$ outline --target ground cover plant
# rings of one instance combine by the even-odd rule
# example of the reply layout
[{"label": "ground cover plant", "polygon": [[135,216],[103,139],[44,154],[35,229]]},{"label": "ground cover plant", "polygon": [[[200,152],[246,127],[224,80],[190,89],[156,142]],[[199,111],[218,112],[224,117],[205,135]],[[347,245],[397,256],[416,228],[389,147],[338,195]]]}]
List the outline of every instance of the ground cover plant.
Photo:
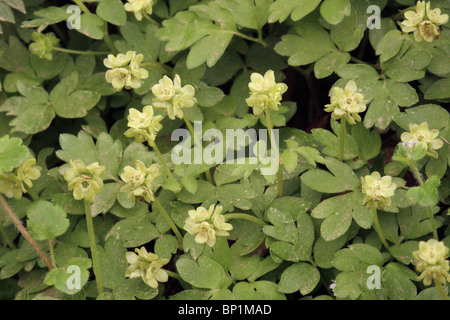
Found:
[{"label": "ground cover plant", "polygon": [[450,117],[447,109],[450,98],[450,1],[370,0],[90,0],[86,1],[0,0],[0,298],[5,299],[122,300],[126,299],[261,300],[333,299],[342,300],[448,300],[450,231],[448,206],[450,192],[449,165]]}]

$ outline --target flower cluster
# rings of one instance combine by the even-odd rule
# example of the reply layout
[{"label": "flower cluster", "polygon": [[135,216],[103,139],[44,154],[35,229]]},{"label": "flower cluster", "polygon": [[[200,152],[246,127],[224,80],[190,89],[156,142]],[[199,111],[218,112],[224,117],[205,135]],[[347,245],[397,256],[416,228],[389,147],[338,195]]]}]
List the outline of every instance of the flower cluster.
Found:
[{"label": "flower cluster", "polygon": [[159,256],[146,250],[145,247],[141,247],[141,249],[135,248],[135,252],[126,252],[126,261],[130,264],[126,270],[125,276],[132,279],[141,277],[145,284],[155,289],[158,287],[158,282],[167,282],[168,278],[168,274],[162,267],[168,263],[170,259],[160,259]]},{"label": "flower cluster", "polygon": [[403,144],[407,149],[411,150],[419,146],[424,147],[431,156],[437,157],[437,154],[435,150],[440,149],[443,145],[443,141],[438,138],[439,134],[439,130],[434,129],[430,130],[427,122],[424,122],[419,125],[417,124],[409,124],[409,132],[403,132],[400,137]]},{"label": "flower cluster", "polygon": [[325,105],[325,112],[332,112],[331,117],[334,120],[345,118],[349,124],[354,124],[357,122],[361,121],[360,113],[364,112],[366,109],[366,102],[363,95],[357,92],[358,90],[356,84],[352,79],[346,85],[344,89],[337,87],[333,87],[330,92],[330,100],[331,104]]},{"label": "flower cluster", "polygon": [[155,179],[161,175],[159,163],[154,163],[148,169],[142,161],[136,159],[135,163],[136,169],[130,166],[126,166],[120,176],[125,183],[125,185],[121,187],[120,191],[128,194],[129,201],[135,197],[143,197],[145,201],[150,202],[155,200],[154,193],[154,183]]},{"label": "flower cluster", "polygon": [[431,239],[426,242],[420,240],[419,246],[419,250],[413,252],[413,256],[416,260],[416,268],[420,273],[419,280],[423,280],[424,285],[429,286],[433,280],[437,281],[445,286],[445,282],[450,282],[449,265],[449,261],[446,260],[449,250],[449,248],[445,246],[443,242],[440,242],[434,239]]},{"label": "flower cluster", "polygon": [[146,14],[150,15],[152,14],[154,1],[152,0],[126,0],[128,1],[124,6],[125,10],[129,12],[133,12],[135,16],[138,21],[141,21],[144,15]]},{"label": "flower cluster", "polygon": [[362,191],[366,196],[364,200],[363,205],[367,205],[369,208],[380,209],[382,210],[387,207],[391,206],[391,197],[394,196],[397,185],[393,182],[391,176],[383,176],[382,178],[379,172],[376,171],[371,174],[361,178]]},{"label": "flower cluster", "polygon": [[268,70],[263,76],[258,73],[252,73],[250,77],[251,81],[248,85],[250,92],[250,97],[245,100],[248,106],[253,108],[254,115],[258,115],[268,109],[273,109],[271,110],[277,111],[282,99],[282,94],[287,91],[287,85],[283,83],[276,83],[275,81],[274,70]]},{"label": "flower cluster", "polygon": [[415,40],[419,42],[423,40],[431,43],[433,39],[437,39],[441,36],[441,31],[440,26],[446,24],[448,21],[449,17],[447,14],[441,15],[441,10],[438,8],[431,10],[430,2],[418,1],[416,7],[416,11],[407,11],[404,15],[406,19],[401,23],[401,27],[403,32],[408,33],[413,32]]},{"label": "flower cluster", "polygon": [[73,195],[75,200],[81,200],[83,199],[88,202],[93,203],[95,199],[95,195],[101,192],[104,185],[101,176],[105,169],[105,166],[100,166],[97,162],[87,165],[81,160],[69,160],[70,168],[64,172],[64,178],[68,183],[69,190],[73,190]]},{"label": "flower cluster", "polygon": [[153,101],[153,105],[157,108],[165,109],[169,118],[173,120],[176,117],[183,119],[184,115],[183,109],[193,107],[198,100],[194,97],[196,91],[192,85],[181,86],[181,80],[179,75],[175,75],[173,82],[169,77],[165,76],[156,84],[151,88],[154,96]]},{"label": "flower cluster", "polygon": [[32,156],[31,156],[26,160],[17,168],[12,172],[8,173],[0,174],[0,193],[5,194],[9,198],[21,199],[23,193],[27,193],[26,185],[27,186],[32,189],[33,185],[32,180],[36,180],[41,176],[41,172],[42,168],[36,165],[36,159]]},{"label": "flower cluster", "polygon": [[32,54],[36,55],[41,58],[49,60],[52,60],[53,58],[52,52],[54,47],[59,43],[59,39],[52,33],[45,34],[38,32],[32,32],[32,38],[33,42],[29,45],[29,49]]},{"label": "flower cluster", "polygon": [[189,217],[185,221],[184,229],[191,234],[196,234],[195,241],[200,244],[206,243],[212,248],[215,244],[217,236],[227,236],[229,235],[228,231],[232,230],[233,226],[225,221],[225,217],[221,214],[223,207],[219,205],[217,206],[211,205],[208,210],[203,207],[199,207],[195,210],[188,210]]},{"label": "flower cluster", "polygon": [[148,78],[149,74],[147,70],[140,67],[140,65],[144,58],[142,54],[138,54],[134,51],[129,51],[125,54],[119,54],[116,56],[109,54],[107,58],[104,59],[104,64],[106,67],[111,69],[106,72],[105,77],[107,82],[112,84],[115,91],[121,91],[125,86],[125,89],[136,89],[141,87],[141,79],[145,79]]},{"label": "flower cluster", "polygon": [[152,106],[148,105],[144,107],[142,112],[141,112],[134,108],[130,108],[128,118],[127,116],[129,129],[124,133],[125,137],[134,138],[136,142],[141,143],[145,141],[151,143],[155,141],[157,133],[163,128],[160,122],[163,118],[162,115],[154,116],[154,111]]}]

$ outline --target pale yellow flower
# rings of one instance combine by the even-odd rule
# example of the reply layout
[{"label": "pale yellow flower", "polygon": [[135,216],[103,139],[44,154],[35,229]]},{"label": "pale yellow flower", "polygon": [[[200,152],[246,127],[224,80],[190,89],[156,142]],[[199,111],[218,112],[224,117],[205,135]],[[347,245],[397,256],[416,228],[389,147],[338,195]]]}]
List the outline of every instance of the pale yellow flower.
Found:
[{"label": "pale yellow flower", "polygon": [[136,169],[130,166],[126,166],[123,171],[120,177],[126,184],[120,188],[120,191],[128,194],[127,198],[130,200],[136,197],[143,197],[145,201],[150,202],[155,200],[154,193],[154,180],[161,175],[159,162],[152,164],[148,169],[144,163],[137,159],[135,162]]},{"label": "pale yellow flower", "polygon": [[207,209],[201,206],[196,209],[188,211],[189,217],[185,221],[184,229],[189,233],[193,235],[195,234],[195,241],[200,244],[207,243],[211,247],[215,246],[217,236],[227,236],[230,234],[227,232],[233,229],[232,225],[226,222],[225,217],[221,214],[223,207],[219,205],[218,206],[212,205]]},{"label": "pale yellow flower", "polygon": [[129,264],[128,268],[126,269],[125,276],[129,278],[137,278],[141,277],[144,282],[149,286],[155,289],[157,288],[159,282],[168,282],[168,276],[167,271],[161,268],[169,262],[169,259],[160,259],[159,256],[146,250],[145,247],[141,247],[141,249],[136,248],[135,251],[137,253],[131,252],[126,252],[126,259]]},{"label": "pale yellow flower", "polygon": [[146,14],[151,15],[153,10],[154,1],[152,0],[126,0],[128,1],[124,6],[125,10],[129,12],[133,12],[135,16],[138,21],[141,21],[143,17],[143,14]]},{"label": "pale yellow flower", "polygon": [[376,171],[371,174],[361,178],[362,191],[366,196],[362,205],[366,205],[371,208],[381,209],[382,210],[387,207],[391,206],[391,197],[394,196],[397,185],[393,182],[391,176],[383,176],[382,178],[379,172]]},{"label": "pale yellow flower", "polygon": [[427,286],[431,284],[433,280],[437,281],[444,285],[448,282],[450,282],[449,265],[449,261],[447,260],[449,249],[444,243],[431,238],[428,242],[420,241],[418,250],[413,252],[413,256],[416,260],[416,268],[421,274],[418,279],[423,281],[423,283]]},{"label": "pale yellow flower", "polygon": [[148,105],[143,108],[142,112],[141,112],[134,108],[130,108],[129,113],[127,117],[128,121],[128,127],[131,127],[123,134],[127,137],[131,138],[135,138],[135,141],[139,143],[146,141],[150,143],[155,141],[157,133],[163,128],[160,122],[164,117],[160,115],[154,116],[154,111],[152,106]]},{"label": "pale yellow flower", "polygon": [[363,112],[367,109],[365,100],[363,95],[359,93],[356,84],[352,79],[346,85],[344,89],[337,87],[333,87],[330,92],[330,100],[331,104],[325,105],[325,112],[332,112],[331,117],[334,120],[345,118],[351,125],[362,120],[359,114]]},{"label": "pale yellow flower", "polygon": [[416,7],[416,12],[412,11],[408,11],[404,13],[405,19],[400,25],[403,32],[408,33],[413,32],[415,40],[419,42],[423,40],[430,42],[440,37],[441,33],[440,26],[447,23],[449,18],[448,14],[441,15],[441,11],[438,7],[432,10],[430,2],[425,3],[425,1],[418,1]]},{"label": "pale yellow flower", "polygon": [[26,160],[17,168],[12,172],[0,174],[0,193],[5,194],[9,198],[20,199],[24,193],[28,193],[26,186],[29,188],[33,188],[33,184],[32,180],[37,180],[41,175],[42,168],[36,165],[36,159],[32,156],[31,156]]},{"label": "pale yellow flower", "polygon": [[129,51],[125,54],[120,53],[116,56],[109,54],[108,56],[104,61],[104,65],[110,69],[105,74],[105,78],[108,83],[111,83],[115,91],[119,91],[123,89],[136,89],[141,87],[141,80],[149,77],[148,71],[140,67],[140,64],[144,58],[142,54],[137,54],[133,51]]},{"label": "pale yellow flower", "polygon": [[400,137],[402,142],[407,148],[412,149],[417,146],[421,146],[426,149],[429,155],[435,157],[439,156],[435,150],[439,149],[443,146],[443,142],[439,137],[439,130],[436,129],[430,130],[427,122],[424,122],[419,125],[411,123],[409,126],[409,132],[403,132]]},{"label": "pale yellow flower", "polygon": [[165,75],[157,84],[152,87],[152,92],[154,96],[153,101],[153,105],[157,108],[165,109],[170,119],[178,118],[182,119],[184,115],[183,109],[193,107],[197,101],[195,97],[195,88],[191,85],[181,86],[181,79],[178,74],[176,74],[173,81]]},{"label": "pale yellow flower", "polygon": [[264,75],[264,76],[258,73],[252,73],[250,77],[250,82],[248,86],[250,90],[250,96],[246,100],[247,105],[253,108],[253,114],[258,115],[268,109],[271,109],[275,111],[279,110],[278,106],[281,104],[282,94],[287,91],[287,85],[283,83],[276,83],[275,81],[274,70],[268,70]]},{"label": "pale yellow flower", "polygon": [[71,168],[64,172],[64,179],[68,182],[68,186],[69,190],[73,190],[73,195],[75,200],[81,200],[83,199],[91,203],[93,203],[95,199],[95,195],[101,192],[104,186],[103,181],[100,176],[104,172],[105,168],[104,166],[100,166],[97,162],[95,162],[86,166],[82,160],[77,160],[73,161],[71,159],[69,163]]}]

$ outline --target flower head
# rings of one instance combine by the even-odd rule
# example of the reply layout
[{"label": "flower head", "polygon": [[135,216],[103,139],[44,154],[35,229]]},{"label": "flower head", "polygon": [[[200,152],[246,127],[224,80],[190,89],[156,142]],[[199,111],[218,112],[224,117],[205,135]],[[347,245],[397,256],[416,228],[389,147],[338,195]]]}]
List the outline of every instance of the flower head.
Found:
[{"label": "flower head", "polygon": [[69,190],[73,190],[73,195],[76,200],[81,200],[83,199],[89,202],[93,203],[95,199],[95,195],[101,192],[104,186],[102,178],[99,176],[104,172],[105,168],[104,166],[100,166],[97,162],[87,165],[81,160],[74,160],[76,161],[69,160],[70,168],[64,172],[64,179],[68,182],[68,186]]},{"label": "flower head", "polygon": [[160,259],[158,255],[147,251],[145,247],[141,247],[141,249],[136,248],[134,252],[126,252],[126,259],[129,264],[128,268],[126,269],[125,276],[129,278],[137,278],[141,277],[144,282],[149,286],[155,289],[158,287],[158,282],[167,282],[168,278],[168,274],[162,267],[168,263],[170,259]]},{"label": "flower head", "polygon": [[425,148],[428,152],[428,154],[434,157],[437,157],[437,154],[435,150],[440,149],[443,145],[443,141],[438,138],[439,134],[439,130],[434,129],[430,130],[427,122],[424,122],[420,124],[409,124],[409,132],[403,132],[400,137],[402,142],[407,148],[412,149],[418,146]]},{"label": "flower head", "polygon": [[32,189],[33,185],[32,180],[37,180],[41,175],[42,168],[40,166],[36,166],[36,159],[32,156],[28,156],[30,157],[26,160],[18,167],[12,172],[3,174],[0,174],[0,193],[4,194],[9,198],[21,199],[23,193],[27,193],[27,187]]},{"label": "flower head", "polygon": [[362,192],[366,194],[363,204],[373,208],[379,209],[383,209],[391,205],[391,197],[394,196],[397,185],[393,182],[391,176],[385,176],[381,177],[380,173],[376,171],[369,175],[364,176],[366,177],[361,177]]},{"label": "flower head", "polygon": [[416,260],[416,268],[421,274],[418,280],[423,280],[424,284],[428,286],[434,280],[439,282],[444,285],[446,282],[450,282],[449,265],[449,261],[446,260],[449,250],[449,248],[445,246],[443,242],[440,242],[434,239],[431,239],[426,242],[420,241],[418,250],[413,252],[413,256]]},{"label": "flower head", "polygon": [[123,134],[130,138],[135,138],[135,142],[141,143],[145,141],[154,142],[157,134],[162,128],[160,121],[164,118],[160,115],[154,116],[154,111],[152,106],[148,105],[144,107],[142,112],[141,112],[134,108],[130,108],[128,118],[127,116],[129,129]]},{"label": "flower head", "polygon": [[120,53],[116,56],[109,54],[107,58],[104,59],[104,65],[112,70],[106,71],[105,78],[108,83],[111,83],[115,91],[119,91],[123,89],[136,89],[141,87],[141,79],[145,79],[149,77],[148,71],[140,67],[140,64],[144,58],[142,54],[137,54],[133,51],[129,51],[125,54]]},{"label": "flower head", "polygon": [[36,55],[41,58],[49,60],[53,59],[52,51],[55,46],[59,43],[59,39],[55,37],[54,33],[49,33],[45,34],[38,32],[33,32],[32,37],[33,42],[29,45],[29,49],[32,54]]},{"label": "flower head", "polygon": [[404,13],[405,19],[400,25],[403,32],[408,33],[413,32],[415,40],[419,42],[423,40],[430,42],[440,37],[441,33],[440,26],[447,23],[449,18],[448,14],[441,15],[441,11],[438,7],[432,10],[430,2],[418,1],[416,7],[416,11],[408,11]]},{"label": "flower head", "polygon": [[154,2],[153,0],[126,0],[128,1],[124,6],[125,10],[129,12],[133,12],[135,16],[138,21],[141,21],[143,17],[143,13],[144,14],[152,15],[152,9]]},{"label": "flower head", "polygon": [[263,76],[258,73],[252,73],[250,77],[250,82],[248,86],[250,90],[250,97],[246,99],[247,105],[253,108],[253,112],[255,115],[259,115],[267,109],[271,109],[277,111],[282,99],[282,95],[287,89],[287,85],[283,83],[276,83],[275,81],[274,70],[268,70]]},{"label": "flower head", "polygon": [[207,209],[203,207],[199,207],[195,210],[188,210],[189,217],[185,221],[184,229],[189,233],[196,235],[195,240],[198,244],[206,243],[212,248],[215,244],[217,236],[227,236],[229,235],[228,231],[232,230],[233,226],[225,221],[225,217],[221,214],[223,207],[219,205],[218,206],[212,205]]},{"label": "flower head", "polygon": [[135,162],[136,169],[130,166],[126,166],[123,171],[120,177],[125,183],[125,185],[121,187],[120,191],[123,192],[128,193],[128,199],[130,200],[136,197],[143,197],[145,201],[150,202],[155,200],[154,195],[154,180],[161,175],[159,163],[154,163],[148,169],[144,163],[137,159]]},{"label": "flower head", "polygon": [[193,107],[197,101],[195,97],[195,88],[191,85],[181,86],[181,79],[177,73],[172,81],[169,77],[165,76],[156,84],[152,88],[152,92],[154,96],[153,101],[153,105],[157,108],[165,109],[170,119],[175,119],[176,117],[182,119],[184,115],[183,109]]},{"label": "flower head", "polygon": [[335,120],[339,119],[344,118],[351,124],[361,121],[360,113],[366,111],[366,102],[363,95],[357,92],[358,90],[356,84],[352,79],[346,85],[344,89],[337,87],[332,87],[330,94],[330,100],[331,104],[327,104],[325,107],[325,111],[332,112],[331,118]]}]

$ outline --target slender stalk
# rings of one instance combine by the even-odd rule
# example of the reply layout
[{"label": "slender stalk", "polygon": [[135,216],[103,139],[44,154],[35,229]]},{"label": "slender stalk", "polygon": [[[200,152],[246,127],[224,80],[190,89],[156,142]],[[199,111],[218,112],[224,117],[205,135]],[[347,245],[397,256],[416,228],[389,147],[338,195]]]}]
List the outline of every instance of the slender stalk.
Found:
[{"label": "slender stalk", "polygon": [[11,220],[16,227],[22,235],[31,245],[41,258],[49,269],[54,269],[51,261],[48,257],[43,251],[39,245],[29,233],[27,229],[23,225],[20,219],[19,220],[7,203],[3,196],[0,193],[0,204],[3,208],[6,214]]},{"label": "slender stalk", "polygon": [[174,272],[164,269],[169,276],[178,280],[182,280],[181,276],[178,273]]},{"label": "slender stalk", "polygon": [[92,259],[94,272],[96,280],[98,295],[100,295],[104,292],[103,285],[103,281],[102,276],[96,242],[92,214],[91,204],[85,200],[84,202],[87,227]]},{"label": "slender stalk", "polygon": [[[187,119],[184,115],[183,119],[191,135],[194,139],[194,145],[199,149],[197,150],[202,151],[203,149],[202,143],[199,141],[195,134],[195,131],[190,122],[189,119]],[[205,173],[207,180],[212,184],[214,184],[213,181],[209,168]]]},{"label": "slender stalk", "polygon": [[91,13],[84,3],[80,0],[73,0],[77,6],[79,6],[82,11],[87,14],[90,13]]},{"label": "slender stalk", "polygon": [[115,55],[116,53],[117,55],[118,51],[109,35],[108,30],[108,26],[106,21],[105,20],[103,27],[103,40],[104,40],[106,44]]},{"label": "slender stalk", "polygon": [[[437,240],[439,240],[439,238],[437,232],[437,228],[433,213],[432,212],[430,207],[427,208],[427,213],[428,213],[432,229],[434,238]],[[424,186],[424,182],[418,169],[416,164],[414,163],[410,165],[410,168],[414,175],[420,186]]]},{"label": "slender stalk", "polygon": [[234,219],[242,219],[246,220],[251,221],[262,226],[266,226],[266,223],[260,219],[252,215],[247,214],[243,213],[229,213],[222,216],[227,220]]},{"label": "slender stalk", "polygon": [[377,212],[377,208],[373,209],[373,219],[375,231],[376,231],[381,241],[387,250],[390,251],[390,248],[384,236],[379,222]]},{"label": "slender stalk", "polygon": [[205,172],[206,177],[208,182],[212,184],[214,184],[214,181],[213,181],[211,173],[209,167]]},{"label": "slender stalk", "polygon": [[436,289],[441,297],[442,297],[443,300],[450,300],[450,299],[445,292],[440,282],[435,280],[434,281],[434,282]]},{"label": "slender stalk", "polygon": [[202,148],[202,144],[198,140],[195,134],[195,131],[192,125],[189,120],[189,119],[186,118],[186,116],[184,116],[183,119],[190,133],[194,140],[194,144],[201,150]]},{"label": "slender stalk", "polygon": [[274,139],[273,134],[273,129],[269,110],[265,110],[265,114],[267,127],[269,132],[269,137],[271,142],[271,146],[274,151],[275,149],[275,154],[278,154],[278,167],[277,178],[278,197],[282,197],[283,191],[283,166],[280,160],[280,157],[278,147]]},{"label": "slender stalk", "polygon": [[170,178],[174,179],[173,175],[168,166],[163,156],[160,151],[155,142],[151,142],[149,141],[148,143],[153,149],[157,155],[167,174],[169,178]]},{"label": "slender stalk", "polygon": [[153,69],[153,70],[161,72],[163,74],[168,75],[172,74],[173,70],[169,67],[163,64],[156,62],[150,62],[149,61],[142,63],[140,66],[144,68],[146,68]]},{"label": "slender stalk", "polygon": [[143,13],[144,18],[151,23],[158,27],[162,27],[160,26],[162,25],[148,15],[147,13]]},{"label": "slender stalk", "polygon": [[438,237],[436,224],[433,213],[432,212],[430,207],[427,208],[427,213],[428,213],[432,229],[434,238],[438,241],[439,241],[439,237]]},{"label": "slender stalk", "polygon": [[40,199],[40,198],[32,189],[27,186],[26,188],[27,192],[31,197],[34,202],[39,201]]},{"label": "slender stalk", "polygon": [[56,265],[56,260],[54,251],[54,247],[53,245],[54,239],[50,239],[49,242],[49,249],[51,261],[54,267],[56,268],[57,264]]},{"label": "slender stalk", "polygon": [[267,47],[268,44],[264,41],[262,39],[256,38],[251,37],[238,31],[229,31],[229,32],[242,38],[250,41],[259,43],[265,47]]},{"label": "slender stalk", "polygon": [[155,198],[154,202],[157,207],[162,215],[173,231],[176,236],[178,240],[178,245],[180,249],[182,249],[183,239],[183,238],[180,232],[175,224],[172,219],[163,207],[157,198],[155,196]]},{"label": "slender stalk", "polygon": [[4,239],[5,241],[12,250],[16,249],[16,247],[12,240],[9,237],[4,227],[3,226],[1,220],[0,222],[0,233]]},{"label": "slender stalk", "polygon": [[340,129],[339,143],[339,147],[338,160],[342,162],[344,158],[344,148],[345,144],[346,126],[346,122],[345,118],[341,118]]},{"label": "slender stalk", "polygon": [[74,54],[87,55],[104,55],[109,54],[112,52],[110,51],[86,51],[69,49],[58,47],[54,47],[53,50],[56,51]]},{"label": "slender stalk", "polygon": [[418,169],[416,164],[414,163],[410,165],[410,168],[415,177],[421,187],[422,186],[424,185],[424,182]]}]

